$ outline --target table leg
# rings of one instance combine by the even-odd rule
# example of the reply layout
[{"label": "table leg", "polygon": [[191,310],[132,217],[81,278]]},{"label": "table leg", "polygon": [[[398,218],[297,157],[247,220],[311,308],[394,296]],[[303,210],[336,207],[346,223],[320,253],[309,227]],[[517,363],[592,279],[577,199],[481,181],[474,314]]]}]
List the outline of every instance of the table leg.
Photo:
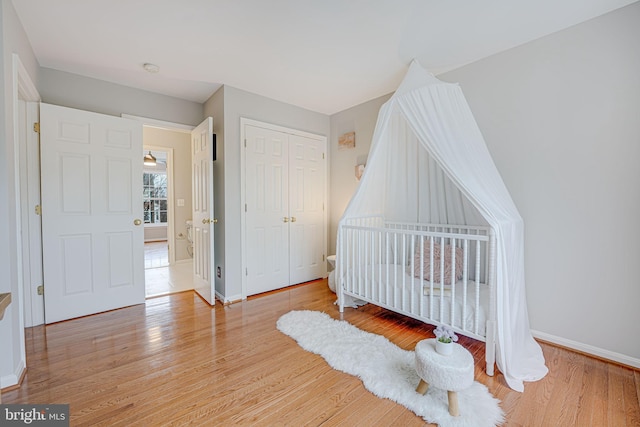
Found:
[{"label": "table leg", "polygon": [[429,384],[422,379],[421,379],[419,384],[416,389],[417,392],[423,395],[426,394],[427,390],[428,390]]},{"label": "table leg", "polygon": [[449,413],[453,416],[459,416],[459,408],[458,401],[457,392],[453,391],[447,391],[448,395]]}]

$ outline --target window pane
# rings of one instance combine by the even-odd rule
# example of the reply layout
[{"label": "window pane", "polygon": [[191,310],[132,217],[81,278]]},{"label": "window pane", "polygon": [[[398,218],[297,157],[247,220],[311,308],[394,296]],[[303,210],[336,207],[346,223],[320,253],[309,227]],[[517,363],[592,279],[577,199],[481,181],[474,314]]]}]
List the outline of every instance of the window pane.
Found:
[{"label": "window pane", "polygon": [[168,207],[167,200],[167,178],[166,173],[150,173],[148,172],[143,174],[143,185],[144,213],[145,223],[167,223],[167,211]]},{"label": "window pane", "polygon": [[166,187],[167,185],[167,179],[166,174],[155,174],[154,176],[155,180],[154,182],[155,186],[160,187]]},{"label": "window pane", "polygon": [[157,187],[152,190],[152,197],[157,198],[166,198],[166,189]]}]

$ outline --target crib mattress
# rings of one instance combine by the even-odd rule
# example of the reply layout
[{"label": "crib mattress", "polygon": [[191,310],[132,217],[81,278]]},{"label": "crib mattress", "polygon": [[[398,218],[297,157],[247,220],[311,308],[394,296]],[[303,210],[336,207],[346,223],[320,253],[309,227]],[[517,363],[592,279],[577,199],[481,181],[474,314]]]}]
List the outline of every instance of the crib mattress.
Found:
[{"label": "crib mattress", "polygon": [[[348,269],[343,276],[343,289],[350,295],[422,320],[450,324],[461,330],[484,337],[487,317],[489,311],[490,289],[486,284],[469,280],[465,281],[459,280],[453,287],[449,285],[441,290],[440,283],[433,283],[433,294],[429,281],[423,281],[409,273],[404,265],[393,264],[360,265],[353,269]],[[450,322],[453,312],[453,323]]]}]

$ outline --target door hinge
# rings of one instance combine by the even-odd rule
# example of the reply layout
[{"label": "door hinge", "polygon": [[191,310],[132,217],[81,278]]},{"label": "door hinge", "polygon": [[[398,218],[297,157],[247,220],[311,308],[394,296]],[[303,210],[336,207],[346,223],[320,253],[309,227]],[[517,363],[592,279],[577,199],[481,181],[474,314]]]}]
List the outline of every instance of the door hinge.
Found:
[{"label": "door hinge", "polygon": [[248,140],[244,139],[244,146],[246,149],[247,145],[247,141]]},{"label": "door hinge", "polygon": [[40,133],[40,124],[39,122],[35,122],[33,125],[33,129],[35,131],[33,132]]},{"label": "door hinge", "polygon": [[247,205],[246,202],[244,207],[245,209],[244,208],[246,214],[247,210]]},{"label": "door hinge", "polygon": [[322,159],[325,159],[325,153],[322,153]]},{"label": "door hinge", "polygon": [[34,211],[35,209],[35,214],[37,215],[41,215],[42,211],[42,210],[40,205],[36,205]]},{"label": "door hinge", "polygon": [[245,268],[245,275],[248,276],[248,270],[249,269]]},{"label": "door hinge", "polygon": [[322,261],[325,261],[325,254],[323,254],[322,257]]},{"label": "door hinge", "polygon": [[37,288],[37,294],[40,295],[44,295],[44,287],[43,285],[39,285]]}]

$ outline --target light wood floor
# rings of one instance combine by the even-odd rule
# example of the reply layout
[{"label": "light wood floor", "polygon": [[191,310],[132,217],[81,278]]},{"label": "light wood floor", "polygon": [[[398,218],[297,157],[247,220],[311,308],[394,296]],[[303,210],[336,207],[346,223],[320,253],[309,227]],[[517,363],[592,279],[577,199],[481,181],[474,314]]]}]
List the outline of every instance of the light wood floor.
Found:
[{"label": "light wood floor", "polygon": [[[294,341],[277,330],[274,323],[282,314],[295,309],[321,310],[339,319],[334,293],[329,291],[324,280],[257,297],[242,303],[211,308],[191,291],[150,299],[145,304],[51,325],[32,328],[27,331],[28,372],[21,388],[3,393],[3,403],[70,403],[72,426],[244,425],[339,426],[421,426],[424,421],[402,406],[368,393],[358,379],[329,368],[322,358],[301,349]],[[640,426],[640,373],[546,344],[542,345],[550,372],[542,381],[526,384],[524,393],[514,392],[507,387],[502,376],[488,377],[483,370],[484,344],[464,337],[459,341],[472,352],[476,361],[475,379],[485,384],[502,403],[508,426]],[[419,340],[432,336],[432,327],[370,305],[357,310],[346,309],[343,318],[364,330],[384,335],[401,348],[412,350]]]}]

